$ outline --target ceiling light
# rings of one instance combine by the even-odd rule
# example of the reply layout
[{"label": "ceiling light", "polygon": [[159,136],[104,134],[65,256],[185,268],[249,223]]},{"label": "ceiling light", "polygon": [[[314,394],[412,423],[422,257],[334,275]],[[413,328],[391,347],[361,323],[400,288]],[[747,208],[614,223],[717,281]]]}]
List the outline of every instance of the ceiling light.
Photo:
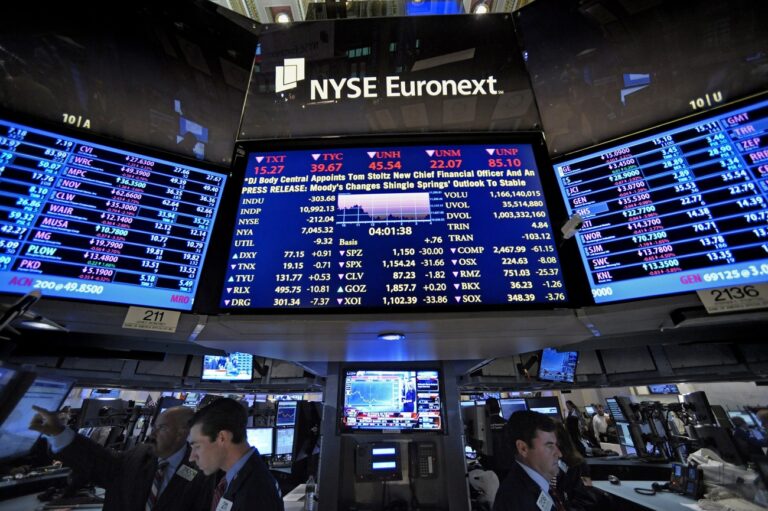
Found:
[{"label": "ceiling light", "polygon": [[386,341],[400,341],[405,340],[406,336],[402,333],[392,332],[384,333],[378,335],[378,339]]},{"label": "ceiling light", "polygon": [[479,2],[473,9],[473,13],[476,14],[484,14],[489,12],[489,8],[487,4],[483,2]]},{"label": "ceiling light", "polygon": [[41,316],[35,316],[28,319],[20,321],[15,325],[20,328],[25,328],[41,330],[58,331],[68,331],[65,327],[53,321]]},{"label": "ceiling light", "polygon": [[274,21],[277,23],[290,23],[292,20],[291,16],[288,13],[284,12],[279,12],[275,17]]}]

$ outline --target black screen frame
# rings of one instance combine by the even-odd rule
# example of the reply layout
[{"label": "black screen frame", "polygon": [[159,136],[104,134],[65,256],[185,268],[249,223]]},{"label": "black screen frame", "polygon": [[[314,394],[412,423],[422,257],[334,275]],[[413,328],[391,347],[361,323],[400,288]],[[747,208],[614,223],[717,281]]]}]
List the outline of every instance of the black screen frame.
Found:
[{"label": "black screen frame", "polygon": [[[677,383],[672,384],[651,384],[647,385],[649,394],[654,395],[679,395],[680,391]],[[653,390],[654,387],[669,386],[669,385],[674,386],[676,392],[659,392]]]},{"label": "black screen frame", "polygon": [[[421,435],[448,435],[447,413],[445,395],[445,371],[442,364],[428,364],[416,362],[412,364],[386,362],[380,363],[362,363],[342,365],[339,371],[339,387],[336,420],[336,435],[392,434]],[[347,427],[343,426],[346,373],[352,371],[437,371],[438,377],[441,428],[437,430],[401,429],[397,430],[376,428],[364,429]]]},{"label": "black screen frame", "polygon": [[[70,126],[0,108],[0,119],[55,133],[92,143],[112,147],[123,151],[136,153],[200,169],[223,176],[226,180],[218,208],[218,212],[211,225],[210,236],[208,248],[203,257],[202,263],[198,268],[200,275],[194,295],[193,305],[190,309],[175,307],[171,304],[163,306],[162,309],[175,310],[189,314],[198,312],[200,296],[207,296],[209,292],[202,293],[202,289],[208,285],[209,277],[206,270],[212,250],[217,241],[217,224],[228,198],[228,192],[233,186],[233,179],[230,167],[218,166],[209,162],[197,160],[148,146],[144,146],[99,133],[75,129]],[[43,298],[49,301],[53,300],[74,303],[89,303],[119,307],[142,306],[130,303],[120,303],[87,298],[80,299],[65,297],[47,297],[44,293]],[[14,294],[2,292],[0,296],[19,296],[24,293]]]},{"label": "black screen frame", "polygon": [[253,354],[249,353],[243,353],[251,356],[250,379],[231,378],[233,379],[203,378],[205,367],[205,358],[208,356],[213,356],[217,357],[226,356],[228,359],[233,353],[227,353],[224,355],[206,354],[201,357],[201,366],[200,381],[205,382],[238,383],[251,383],[254,379],[254,363],[255,358]]},{"label": "black screen frame", "polygon": [[[555,348],[546,348],[541,350],[539,354],[539,361],[537,374],[537,378],[539,381],[552,383],[559,384],[571,384],[575,382],[576,376],[576,371],[578,366],[579,356],[579,351],[576,350],[560,351]],[[574,367],[572,375],[572,379],[568,380],[559,380],[548,378],[542,377],[542,373],[543,365],[542,365],[544,353],[547,349],[551,349],[558,353],[576,353],[576,363]]]},{"label": "black screen frame", "polygon": [[[580,307],[592,303],[586,276],[575,243],[564,243],[560,228],[567,220],[565,205],[561,196],[542,132],[489,132],[388,134],[342,137],[319,137],[283,140],[264,140],[240,141],[236,145],[231,177],[227,184],[229,194],[223,197],[211,244],[221,244],[228,249],[207,256],[206,272],[215,286],[207,296],[195,298],[199,313],[237,315],[287,315],[392,313],[394,309],[399,313],[508,311],[525,310],[551,310]],[[234,236],[237,213],[243,182],[246,174],[249,154],[258,151],[268,152],[297,150],[370,147],[413,146],[436,144],[493,144],[529,144],[533,152],[553,235],[567,298],[567,302],[552,304],[463,304],[459,306],[405,306],[289,308],[225,308],[219,304],[224,287],[227,261]]]},{"label": "black screen frame", "polygon": [[[59,383],[66,385],[67,389],[66,393],[64,394],[54,412],[55,413],[67,399],[71,393],[76,382],[74,378],[59,376],[44,372],[36,373],[37,372],[24,371],[22,375],[23,383],[27,386],[23,387],[18,386],[12,390],[17,393],[17,397],[8,410],[7,414],[0,423],[0,427],[4,425],[10,415],[16,408],[29,390],[36,382],[38,378],[42,379],[53,380]],[[13,455],[0,458],[0,462],[6,462],[29,455],[30,451],[26,451],[17,453]],[[42,433],[37,433],[36,442],[38,441]]]}]

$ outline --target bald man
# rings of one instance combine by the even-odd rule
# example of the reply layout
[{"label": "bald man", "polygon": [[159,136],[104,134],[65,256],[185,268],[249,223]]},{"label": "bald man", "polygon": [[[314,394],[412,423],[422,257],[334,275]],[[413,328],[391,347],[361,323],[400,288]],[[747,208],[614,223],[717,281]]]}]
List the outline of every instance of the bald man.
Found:
[{"label": "bald man", "polygon": [[104,447],[64,426],[55,412],[34,406],[36,413],[31,422],[29,428],[45,435],[56,457],[76,471],[84,474],[90,481],[106,490],[103,511],[209,511],[214,482],[212,478],[206,476],[189,461],[190,449],[186,441],[193,410],[183,407],[170,408],[158,416],[146,443],[138,445],[126,451],[118,452]]}]

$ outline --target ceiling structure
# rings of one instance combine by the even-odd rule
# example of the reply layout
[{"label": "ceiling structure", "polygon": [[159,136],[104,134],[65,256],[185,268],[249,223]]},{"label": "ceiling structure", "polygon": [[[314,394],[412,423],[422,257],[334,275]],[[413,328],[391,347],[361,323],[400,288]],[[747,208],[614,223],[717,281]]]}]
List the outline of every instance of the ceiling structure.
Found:
[{"label": "ceiling structure", "polygon": [[416,15],[464,14],[492,12],[494,13],[512,12],[531,2],[533,0],[361,0],[342,2],[312,2],[308,0],[212,0],[217,4],[227,8],[239,14],[264,24],[280,22],[292,22],[322,19]]}]

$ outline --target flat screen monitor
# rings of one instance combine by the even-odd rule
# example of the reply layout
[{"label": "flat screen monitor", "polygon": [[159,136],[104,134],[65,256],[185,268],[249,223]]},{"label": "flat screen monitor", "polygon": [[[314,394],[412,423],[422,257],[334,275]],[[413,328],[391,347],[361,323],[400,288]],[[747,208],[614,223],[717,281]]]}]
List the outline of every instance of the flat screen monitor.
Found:
[{"label": "flat screen monitor", "polygon": [[555,396],[544,396],[546,397],[530,398],[525,399],[528,410],[544,414],[556,420],[561,421],[562,419],[562,415],[558,398]]},{"label": "flat screen monitor", "polygon": [[0,423],[12,412],[17,400],[21,398],[29,385],[34,381],[34,373],[28,371],[24,371],[16,367],[11,367],[0,362]]},{"label": "flat screen monitor", "polygon": [[343,406],[341,423],[342,431],[381,430],[425,431],[442,431],[442,404],[439,372],[435,370],[369,370],[347,370],[343,381]]},{"label": "flat screen monitor", "polygon": [[552,348],[544,348],[542,352],[539,366],[538,377],[541,380],[557,382],[566,382],[570,383],[574,382],[576,366],[578,361],[578,352],[574,351],[568,351],[560,352]]},{"label": "flat screen monitor", "polygon": [[537,160],[537,142],[516,142],[513,134],[503,138],[468,134],[463,138],[417,136],[348,142],[336,148],[327,140],[296,143],[300,146],[251,148],[243,162],[244,175],[220,304],[226,311],[256,309],[352,309],[479,308],[491,306],[560,306],[567,301],[566,288],[542,181],[544,165]]},{"label": "flat screen monitor", "polygon": [[717,423],[714,414],[704,391],[696,391],[684,395],[683,400],[686,406],[692,410],[695,418],[696,424],[703,425],[708,425],[715,426]]},{"label": "flat screen monitor", "polygon": [[227,381],[248,381],[252,380],[253,364],[253,355],[248,353],[242,353],[234,352],[224,356],[212,355],[203,355],[203,361],[202,380]]},{"label": "flat screen monitor", "polygon": [[296,422],[297,405],[297,401],[279,401],[277,406],[276,419],[276,426],[294,426]]},{"label": "flat screen monitor", "polygon": [[35,405],[53,411],[57,411],[68,395],[74,382],[66,379],[38,375],[15,406],[4,422],[0,426],[0,459],[9,459],[19,457],[27,454],[41,434],[30,430],[29,425],[36,412],[31,407]]},{"label": "flat screen monitor", "polygon": [[508,420],[512,413],[519,411],[527,410],[525,399],[504,399],[498,400],[502,411],[502,417]]},{"label": "flat screen monitor", "polygon": [[521,40],[548,145],[552,154],[562,154],[647,128],[662,122],[710,108],[765,89],[764,50],[768,45],[768,34],[759,20],[768,19],[768,4],[746,0],[661,0],[650,2],[609,1],[590,3],[575,0],[537,0],[516,13],[515,24]]},{"label": "flat screen monitor", "polygon": [[615,398],[606,398],[607,411],[614,421],[619,422],[626,422],[627,419],[625,417],[620,406]]},{"label": "flat screen monitor", "polygon": [[269,427],[265,428],[247,428],[246,432],[248,444],[256,448],[261,456],[268,456],[273,454],[273,442],[274,428]]},{"label": "flat screen monitor", "polygon": [[596,412],[595,408],[592,406],[585,406],[585,412],[589,415],[591,416],[595,414]]},{"label": "flat screen monitor", "polygon": [[648,385],[648,390],[650,394],[679,394],[679,387],[675,384],[656,384],[654,385]]},{"label": "flat screen monitor", "polygon": [[[38,288],[45,297],[63,298],[185,310],[191,310],[227,175],[102,143],[0,118],[0,292],[23,294]],[[155,316],[144,320],[161,321],[162,312],[154,312]]]},{"label": "flat screen monitor", "polygon": [[275,455],[290,455],[293,451],[294,435],[295,429],[291,427],[289,428],[276,428],[276,442]]},{"label": "flat screen monitor", "polygon": [[626,455],[638,455],[637,450],[633,440],[630,423],[617,421],[616,424],[615,422],[620,445],[624,448]]},{"label": "flat screen monitor", "polygon": [[194,392],[190,392],[186,394],[183,406],[194,408],[196,408],[198,404],[201,400],[205,394],[198,393]]},{"label": "flat screen monitor", "polygon": [[[765,185],[767,155],[765,137],[761,137],[763,123],[768,122],[768,100],[764,97],[680,123],[674,127],[659,129],[555,163],[556,174],[569,214],[578,213],[584,220],[576,238],[595,303],[602,303],[694,291],[721,286],[741,286],[764,282],[768,276],[768,254],[764,248],[768,234],[765,227],[768,216],[768,189]],[[719,291],[712,290],[712,298],[717,300]]]},{"label": "flat screen monitor", "polygon": [[728,411],[727,414],[730,419],[736,418],[740,418],[746,422],[749,427],[758,427],[758,423],[752,414],[746,411]]}]

